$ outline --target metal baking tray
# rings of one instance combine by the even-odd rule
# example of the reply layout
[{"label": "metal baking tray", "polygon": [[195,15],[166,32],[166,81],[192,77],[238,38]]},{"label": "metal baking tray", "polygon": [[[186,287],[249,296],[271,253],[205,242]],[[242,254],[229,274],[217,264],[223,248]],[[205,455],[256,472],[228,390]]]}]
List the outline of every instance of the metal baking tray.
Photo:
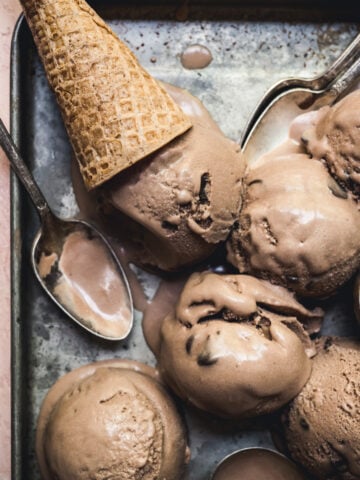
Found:
[{"label": "metal baking tray", "polygon": [[[291,75],[308,77],[319,73],[337,57],[360,29],[360,11],[349,2],[309,1],[270,1],[242,2],[238,1],[128,2],[104,0],[91,3],[115,31],[135,52],[143,65],[156,77],[185,88],[201,99],[226,134],[239,141],[248,117],[262,95],[275,81]],[[129,357],[154,365],[154,358],[144,341],[141,329],[141,314],[137,313],[134,330],[127,340],[119,343],[108,343],[91,337],[66,318],[41,290],[31,270],[29,258],[31,242],[39,225],[38,218],[28,198],[13,176],[11,193],[12,223],[12,479],[31,480],[39,478],[34,452],[34,431],[40,405],[46,392],[58,377],[71,369],[92,361],[116,356]],[[60,216],[67,217],[76,213],[76,204],[70,181],[70,148],[54,98],[48,87],[46,79],[25,21],[21,17],[14,32],[11,64],[11,130],[16,142],[51,206]],[[218,461],[233,450],[249,446],[272,446],[270,434],[256,421],[241,427],[186,409],[192,455],[188,476],[190,480],[207,480]],[[357,334],[353,317],[351,291],[348,285],[340,295],[323,303],[327,312],[324,333]],[[185,47],[196,42],[209,47],[214,59],[204,70],[184,70],[178,57]]]}]

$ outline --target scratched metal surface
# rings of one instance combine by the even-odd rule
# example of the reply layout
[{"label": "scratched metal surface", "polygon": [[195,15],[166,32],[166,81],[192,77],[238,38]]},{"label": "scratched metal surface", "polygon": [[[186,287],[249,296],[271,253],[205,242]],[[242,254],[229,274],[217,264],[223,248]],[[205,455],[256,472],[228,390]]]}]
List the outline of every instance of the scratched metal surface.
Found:
[{"label": "scratched metal surface", "polygon": [[[353,15],[343,14],[341,22],[324,17],[325,13],[280,9],[263,15],[258,7],[258,16],[239,6],[235,15],[224,7],[217,18],[216,10],[207,15],[206,9],[202,14],[188,12],[185,5],[179,10],[164,7],[161,11],[138,7],[136,11],[102,1],[101,12],[118,35],[135,51],[141,62],[155,77],[183,87],[201,99],[226,134],[238,141],[248,118],[261,96],[272,83],[289,75],[310,76],[319,73],[336,58],[360,29]],[[31,204],[13,178],[12,192],[13,276],[13,322],[12,329],[13,353],[13,479],[30,480],[39,478],[34,452],[34,431],[40,404],[46,392],[60,375],[87,362],[116,356],[132,358],[154,365],[154,358],[144,342],[141,329],[141,314],[137,313],[134,330],[126,341],[114,344],[94,339],[65,318],[40,289],[30,269],[29,254],[32,239],[38,226],[38,219]],[[39,184],[54,211],[64,217],[72,216],[77,210],[70,180],[70,149],[62,122],[26,25],[22,20],[15,31],[12,65],[12,132]],[[251,423],[244,429],[193,412],[186,409],[192,458],[189,468],[189,480],[207,480],[218,461],[233,450],[249,446],[273,446],[269,432]],[[324,333],[355,334],[350,288],[345,288],[342,296],[330,300],[324,305],[327,312]],[[190,71],[182,67],[179,56],[186,46],[197,43],[207,45],[215,59],[206,69]],[[155,278],[143,274],[149,295],[154,293],[157,283]]]}]

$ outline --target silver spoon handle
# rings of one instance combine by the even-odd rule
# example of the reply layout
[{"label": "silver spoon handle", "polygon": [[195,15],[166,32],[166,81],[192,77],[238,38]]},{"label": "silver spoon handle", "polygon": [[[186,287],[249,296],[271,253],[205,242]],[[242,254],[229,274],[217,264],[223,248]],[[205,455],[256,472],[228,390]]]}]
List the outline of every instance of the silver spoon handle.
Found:
[{"label": "silver spoon handle", "polygon": [[[299,107],[307,109],[311,107],[315,109],[319,108],[325,105],[331,105],[348,90],[352,87],[356,80],[360,80],[360,55],[349,68],[343,74],[338,76],[327,88],[319,93],[312,90],[309,90],[307,97],[302,98],[301,104],[299,104]],[[296,92],[296,89],[291,90]]]},{"label": "silver spoon handle", "polygon": [[6,154],[11,165],[16,174],[26,189],[40,215],[43,220],[53,214],[52,213],[46,200],[40,190],[33,177],[17,149],[10,134],[7,130],[3,122],[0,117],[0,145]]},{"label": "silver spoon handle", "polygon": [[356,79],[360,79],[360,56],[346,71],[343,75],[337,78],[335,82],[331,85],[330,90],[336,98],[344,92],[354,83]]},{"label": "silver spoon handle", "polygon": [[324,89],[331,83],[340,75],[348,69],[352,64],[360,55],[360,34],[358,34],[339,57],[335,61],[325,72],[314,78],[309,80],[304,80],[305,85],[303,85],[315,90],[320,90]]},{"label": "silver spoon handle", "polygon": [[[343,52],[326,71],[315,77],[309,79],[292,77],[280,81],[270,88],[266,95],[273,98],[283,91],[288,89],[297,88],[306,88],[317,91],[320,91],[326,88],[340,75],[347,70],[360,55],[360,34],[358,34],[347,47]],[[265,98],[262,100],[265,102]]]}]

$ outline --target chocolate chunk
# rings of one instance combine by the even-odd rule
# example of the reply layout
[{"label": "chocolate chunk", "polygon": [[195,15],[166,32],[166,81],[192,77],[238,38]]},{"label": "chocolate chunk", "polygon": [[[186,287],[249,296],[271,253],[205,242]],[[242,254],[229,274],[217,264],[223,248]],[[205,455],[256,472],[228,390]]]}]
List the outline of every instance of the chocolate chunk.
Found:
[{"label": "chocolate chunk", "polygon": [[194,338],[194,337],[195,336],[191,335],[186,342],[185,349],[186,347],[186,351],[189,355],[191,353],[191,349],[193,344]]},{"label": "chocolate chunk", "polygon": [[324,343],[324,347],[323,347],[325,351],[328,351],[331,346],[333,343],[332,339],[331,338],[327,338]]},{"label": "chocolate chunk", "polygon": [[331,192],[335,197],[343,199],[347,199],[348,197],[348,193],[334,180],[328,183],[328,187]]},{"label": "chocolate chunk", "polygon": [[220,312],[222,315],[222,317],[225,321],[230,322],[241,322],[240,317],[230,310],[229,310],[225,308]]},{"label": "chocolate chunk", "polygon": [[192,328],[192,324],[190,322],[182,320],[182,319],[177,320],[180,321],[178,322],[187,328],[187,329],[191,329]]},{"label": "chocolate chunk", "polygon": [[256,321],[256,328],[260,328],[263,334],[268,340],[272,340],[272,337],[270,329],[271,324],[271,320],[268,317],[260,315],[260,319]]},{"label": "chocolate chunk", "polygon": [[209,352],[204,352],[200,354],[197,359],[197,362],[199,366],[210,366],[216,363],[217,361],[217,359],[211,356]]},{"label": "chocolate chunk", "polygon": [[252,186],[252,185],[264,183],[263,182],[261,179],[255,179],[253,180],[252,181],[248,183],[248,187]]},{"label": "chocolate chunk", "polygon": [[305,430],[309,430],[309,425],[305,419],[303,418],[301,418],[300,421],[300,426]]},{"label": "chocolate chunk", "polygon": [[268,317],[264,316],[261,316],[260,321],[259,319],[258,324],[261,326],[270,327],[271,325],[271,321]]},{"label": "chocolate chunk", "polygon": [[195,221],[201,228],[205,230],[209,228],[212,224],[213,223],[213,219],[210,217],[206,217],[208,218],[199,218],[195,219]]},{"label": "chocolate chunk", "polygon": [[345,458],[338,458],[340,459],[331,462],[334,468],[337,472],[344,473],[348,471],[348,464]]},{"label": "chocolate chunk", "polygon": [[168,221],[164,220],[161,225],[165,230],[170,230],[168,231],[174,232],[178,230],[178,225],[172,223]]},{"label": "chocolate chunk", "polygon": [[210,176],[208,172],[207,172],[203,174],[202,173],[200,183],[199,200],[201,204],[207,204],[208,206],[209,202],[210,204],[208,196],[210,189],[211,183]]},{"label": "chocolate chunk", "polygon": [[285,277],[287,282],[290,283],[298,283],[299,281],[299,277],[295,276],[287,275]]}]

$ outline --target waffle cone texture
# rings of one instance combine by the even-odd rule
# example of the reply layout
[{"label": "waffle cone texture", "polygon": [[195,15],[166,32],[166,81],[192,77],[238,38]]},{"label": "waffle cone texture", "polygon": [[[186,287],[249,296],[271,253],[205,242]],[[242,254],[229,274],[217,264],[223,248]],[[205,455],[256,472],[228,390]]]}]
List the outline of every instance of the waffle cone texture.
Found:
[{"label": "waffle cone texture", "polygon": [[108,180],[121,171],[165,145],[191,127],[191,122],[155,79],[141,67],[136,58],[126,45],[121,41],[95,12],[82,0],[21,0],[25,15],[31,30],[46,72],[49,83],[54,91],[86,186],[88,191]]}]

